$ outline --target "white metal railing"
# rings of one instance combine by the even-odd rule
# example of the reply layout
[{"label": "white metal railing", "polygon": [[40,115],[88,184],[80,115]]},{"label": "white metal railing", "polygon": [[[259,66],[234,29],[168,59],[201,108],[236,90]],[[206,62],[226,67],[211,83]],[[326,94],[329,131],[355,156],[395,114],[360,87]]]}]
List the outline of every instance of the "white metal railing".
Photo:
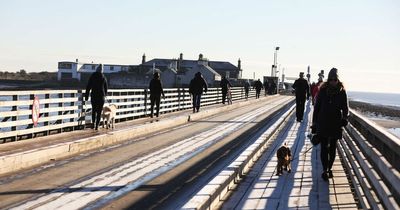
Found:
[{"label": "white metal railing", "polygon": [[[0,91],[0,142],[20,140],[45,135],[78,129],[83,129],[85,125],[90,122],[91,117],[91,108],[90,101],[84,101],[84,90],[35,90],[31,91]],[[110,89],[108,92],[107,101],[118,106],[117,116],[116,118],[117,122],[143,117],[150,113],[150,103],[149,90],[145,89]],[[160,108],[160,113],[172,112],[192,108],[192,103],[188,88],[169,88],[164,90],[166,98],[161,101]],[[207,93],[202,96],[202,106],[211,105],[221,103],[221,88],[209,88]],[[32,105],[35,97],[39,98],[40,108],[40,116],[35,127],[32,120]],[[233,87],[231,90],[233,102],[245,98],[245,93],[243,87]],[[250,89],[249,98],[255,97],[255,91]]]}]

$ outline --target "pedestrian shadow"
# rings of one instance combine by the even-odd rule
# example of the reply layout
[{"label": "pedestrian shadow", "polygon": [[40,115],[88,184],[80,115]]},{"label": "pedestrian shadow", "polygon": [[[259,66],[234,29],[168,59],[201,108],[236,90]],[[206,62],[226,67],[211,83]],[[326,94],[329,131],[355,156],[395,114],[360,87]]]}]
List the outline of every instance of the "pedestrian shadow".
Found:
[{"label": "pedestrian shadow", "polygon": [[306,132],[307,130],[309,119],[308,117],[311,109],[310,106],[306,106],[306,109],[304,114],[305,118],[298,128],[296,132],[296,137],[293,144],[291,148],[293,160],[291,164],[292,164],[292,173],[284,174],[278,178],[276,186],[273,191],[269,197],[276,200],[275,205],[275,209],[285,209],[292,208],[298,206],[297,199],[302,199],[301,192],[301,188],[300,184],[302,180],[302,177],[295,173],[298,171],[300,161],[303,157],[302,148],[304,147],[307,136]]}]

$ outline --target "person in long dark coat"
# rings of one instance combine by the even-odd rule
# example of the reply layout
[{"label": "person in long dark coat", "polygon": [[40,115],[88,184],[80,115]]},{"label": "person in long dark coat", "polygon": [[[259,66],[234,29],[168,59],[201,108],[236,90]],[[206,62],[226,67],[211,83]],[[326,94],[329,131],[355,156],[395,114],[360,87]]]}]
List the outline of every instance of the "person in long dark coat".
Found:
[{"label": "person in long dark coat", "polygon": [[205,93],[206,92],[207,92],[208,87],[207,83],[202,76],[203,75],[199,72],[198,71],[195,75],[195,77],[191,80],[189,88],[189,93],[192,94],[193,106],[193,113],[197,112],[195,111],[199,112],[201,100],[201,97],[203,93],[203,88]]},{"label": "person in long dark coat", "polygon": [[102,110],[105,102],[105,97],[107,94],[108,88],[107,81],[103,73],[102,74],[103,68],[102,64],[99,64],[95,72],[90,76],[86,89],[85,95],[85,99],[87,102],[90,93],[91,98],[92,112],[92,118],[93,128],[97,130],[100,122]]},{"label": "person in long dark coat", "polygon": [[232,85],[228,79],[224,76],[221,81],[220,84],[221,89],[222,93],[222,103],[225,104],[227,94],[230,87],[232,87]]},{"label": "person in long dark coat", "polygon": [[342,128],[348,124],[348,100],[346,91],[342,83],[339,79],[338,69],[334,68],[329,72],[328,81],[322,84],[318,93],[314,107],[312,131],[319,137],[321,144],[321,152],[320,154],[323,168],[322,179],[327,180],[333,177],[332,168],[335,159],[336,153],[337,141],[342,138]]},{"label": "person in long dark coat", "polygon": [[296,99],[296,113],[297,121],[302,123],[304,112],[306,98],[309,99],[310,95],[310,93],[308,81],[304,79],[304,73],[302,72],[300,72],[300,78],[296,80],[292,86],[295,91]]},{"label": "person in long dark coat", "polygon": [[261,81],[260,80],[259,78],[254,84],[253,87],[253,89],[256,89],[256,98],[258,99],[260,96],[261,89],[263,88],[263,85]]},{"label": "person in long dark coat", "polygon": [[154,109],[154,105],[156,105],[156,117],[159,117],[159,114],[161,97],[162,95],[164,99],[165,97],[165,95],[163,90],[162,83],[160,80],[160,75],[157,71],[155,74],[154,72],[153,78],[150,82],[149,86],[150,92],[151,110],[151,112],[150,117],[153,118]]}]

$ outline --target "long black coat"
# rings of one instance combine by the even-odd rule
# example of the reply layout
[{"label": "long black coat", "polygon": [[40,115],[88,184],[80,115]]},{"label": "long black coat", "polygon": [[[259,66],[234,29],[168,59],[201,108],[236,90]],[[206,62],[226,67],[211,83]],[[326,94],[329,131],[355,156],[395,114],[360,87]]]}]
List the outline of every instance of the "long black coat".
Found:
[{"label": "long black coat", "polygon": [[99,72],[95,72],[90,76],[86,89],[85,96],[86,100],[87,100],[89,96],[89,92],[90,92],[91,100],[95,102],[100,102],[104,101],[104,98],[107,94],[108,88],[107,81],[103,73]]},{"label": "long black coat", "polygon": [[348,104],[347,93],[343,87],[336,93],[328,94],[327,87],[326,85],[323,85],[318,93],[314,107],[313,118],[313,123],[316,127],[317,135],[324,137],[330,137],[338,139],[342,138],[343,122],[345,119],[347,122],[348,112]]},{"label": "long black coat", "polygon": [[310,95],[310,90],[309,86],[308,81],[303,78],[300,78],[296,80],[292,86],[295,90],[296,98],[299,99],[305,99],[307,96],[307,99]]},{"label": "long black coat", "polygon": [[228,87],[232,87],[232,85],[228,79],[224,78],[223,78],[220,83],[220,87],[222,88],[222,92],[226,92],[225,93],[228,91]]},{"label": "long black coat", "polygon": [[150,91],[150,95],[156,97],[161,97],[159,96],[164,95],[164,93],[161,81],[159,80],[161,79],[155,79],[153,78],[150,83],[149,86]]},{"label": "long black coat", "polygon": [[196,75],[194,79],[191,80],[189,88],[189,92],[193,95],[199,95],[203,94],[203,88],[206,93],[207,91],[208,86],[207,83],[202,76],[198,76]]},{"label": "long black coat", "polygon": [[255,81],[254,85],[254,89],[257,89],[255,90],[260,91],[263,87],[263,83],[262,85],[261,81],[257,81],[259,80]]}]

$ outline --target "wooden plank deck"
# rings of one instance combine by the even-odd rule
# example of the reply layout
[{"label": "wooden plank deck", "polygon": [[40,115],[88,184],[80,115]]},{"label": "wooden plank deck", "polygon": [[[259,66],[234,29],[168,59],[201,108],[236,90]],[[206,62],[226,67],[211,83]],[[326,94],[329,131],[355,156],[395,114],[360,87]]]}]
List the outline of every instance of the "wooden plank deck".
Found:
[{"label": "wooden plank deck", "polygon": [[[307,106],[304,121],[301,123],[296,122],[294,116],[287,126],[276,138],[276,140],[270,142],[269,148],[256,164],[246,177],[232,193],[232,194],[223,204],[222,209],[357,209],[357,203],[354,198],[349,182],[347,178],[339,156],[337,156],[333,167],[334,177],[327,182],[321,178],[322,166],[320,159],[320,146],[315,147],[306,152],[312,145],[307,135],[308,135],[312,110],[311,106]],[[277,164],[276,151],[284,142],[287,142],[292,151],[293,158],[292,167],[292,173],[284,172],[284,176],[276,176],[276,166]]]}]

